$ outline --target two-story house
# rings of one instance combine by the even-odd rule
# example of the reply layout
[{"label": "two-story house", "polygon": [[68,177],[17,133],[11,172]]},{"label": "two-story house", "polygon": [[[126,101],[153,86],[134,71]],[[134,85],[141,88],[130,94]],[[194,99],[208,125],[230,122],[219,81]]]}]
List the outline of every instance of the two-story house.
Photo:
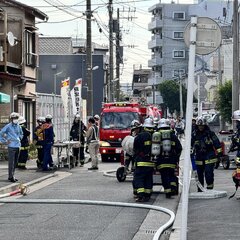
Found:
[{"label": "two-story house", "polygon": [[10,95],[10,103],[0,104],[0,123],[4,123],[8,121],[9,114],[14,111],[18,112],[26,118],[28,127],[32,130],[33,124],[35,121],[35,99],[36,77],[38,62],[38,37],[36,23],[36,19],[43,21],[47,21],[48,19],[47,15],[37,9],[13,0],[0,0],[0,92]]}]

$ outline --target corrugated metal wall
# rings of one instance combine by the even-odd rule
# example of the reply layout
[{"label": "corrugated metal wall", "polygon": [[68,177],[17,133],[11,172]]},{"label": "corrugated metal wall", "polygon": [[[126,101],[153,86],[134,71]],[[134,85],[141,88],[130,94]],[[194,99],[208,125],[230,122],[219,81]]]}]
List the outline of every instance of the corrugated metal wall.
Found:
[{"label": "corrugated metal wall", "polygon": [[[61,97],[62,96],[58,95],[54,96],[54,94],[49,94],[37,93],[36,108],[36,118],[40,117],[41,116],[45,117],[47,114],[51,114],[53,117],[53,121],[55,137],[55,142],[57,141],[61,141],[68,140],[69,134],[69,126],[68,119],[66,119],[64,113],[64,109]],[[72,116],[70,120],[70,126],[72,125],[73,117],[71,113],[70,116]]]}]

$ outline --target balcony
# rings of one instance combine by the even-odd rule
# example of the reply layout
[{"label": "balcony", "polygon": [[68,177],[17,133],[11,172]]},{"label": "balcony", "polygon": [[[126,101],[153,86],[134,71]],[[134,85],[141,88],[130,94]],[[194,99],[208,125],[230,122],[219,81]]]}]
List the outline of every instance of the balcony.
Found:
[{"label": "balcony", "polygon": [[150,31],[157,28],[162,27],[163,27],[163,19],[162,21],[159,17],[156,17],[152,18],[151,24],[150,22],[148,25],[148,30]]},{"label": "balcony", "polygon": [[161,35],[158,34],[153,36],[152,37],[151,41],[148,42],[148,48],[151,49],[156,47],[164,45],[163,44],[163,38],[162,40]]},{"label": "balcony", "polygon": [[155,66],[159,66],[163,64],[163,60],[160,56],[154,55],[153,55],[151,60],[148,61],[148,66],[151,67]]}]

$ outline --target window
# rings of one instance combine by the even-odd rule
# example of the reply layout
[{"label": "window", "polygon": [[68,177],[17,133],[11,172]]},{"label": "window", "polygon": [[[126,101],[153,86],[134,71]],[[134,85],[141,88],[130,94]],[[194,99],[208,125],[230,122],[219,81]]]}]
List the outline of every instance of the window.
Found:
[{"label": "window", "polygon": [[185,69],[179,69],[177,70],[173,70],[173,77],[180,77],[184,75],[185,75]]},{"label": "window", "polygon": [[185,58],[185,51],[183,50],[174,50],[173,53],[173,58]]},{"label": "window", "polygon": [[180,32],[177,31],[173,32],[173,39],[183,39],[183,32]]},{"label": "window", "polygon": [[185,20],[185,12],[173,12],[173,19],[176,20]]},{"label": "window", "polygon": [[29,30],[25,30],[25,40],[26,58],[26,65],[29,66],[36,67],[37,65],[37,57],[35,45],[35,40],[36,36],[35,32],[33,32]]}]

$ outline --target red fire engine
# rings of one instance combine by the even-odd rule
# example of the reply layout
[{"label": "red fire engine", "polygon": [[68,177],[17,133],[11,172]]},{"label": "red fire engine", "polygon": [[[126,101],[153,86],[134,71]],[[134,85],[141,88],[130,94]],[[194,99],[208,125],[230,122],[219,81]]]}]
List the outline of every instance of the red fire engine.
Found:
[{"label": "red fire engine", "polygon": [[100,131],[100,153],[103,161],[114,160],[118,161],[122,160],[123,156],[123,152],[121,147],[121,143],[125,136],[129,135],[131,130],[130,128],[131,122],[135,119],[143,122],[144,118],[151,113],[149,107],[143,106],[139,103],[120,102],[118,103],[104,103],[101,114]]}]

